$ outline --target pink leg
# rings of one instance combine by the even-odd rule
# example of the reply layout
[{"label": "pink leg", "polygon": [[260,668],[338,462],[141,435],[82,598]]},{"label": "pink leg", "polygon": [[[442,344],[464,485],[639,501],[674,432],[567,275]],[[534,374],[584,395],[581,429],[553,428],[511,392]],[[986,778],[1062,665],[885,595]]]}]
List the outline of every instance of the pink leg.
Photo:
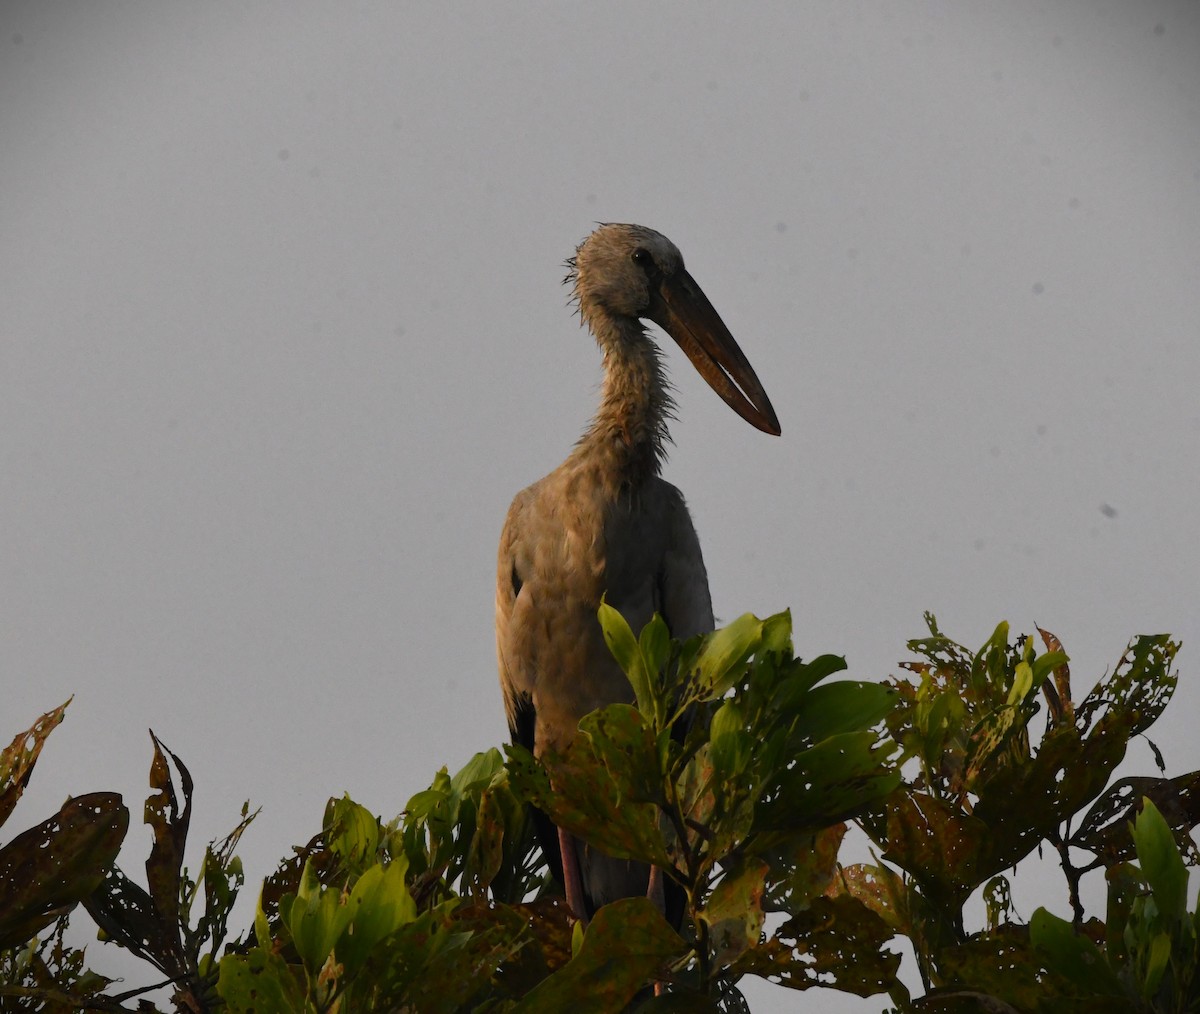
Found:
[{"label": "pink leg", "polygon": [[[657,866],[651,865],[646,895],[659,912],[665,916],[665,896],[662,870]],[[665,994],[665,983],[655,980],[654,985],[654,996],[660,996]]]},{"label": "pink leg", "polygon": [[665,899],[662,870],[656,866],[651,866],[646,896],[654,905],[659,912],[665,916]]},{"label": "pink leg", "polygon": [[573,836],[559,827],[558,833],[567,905],[578,920],[586,926],[587,916],[578,857]]}]

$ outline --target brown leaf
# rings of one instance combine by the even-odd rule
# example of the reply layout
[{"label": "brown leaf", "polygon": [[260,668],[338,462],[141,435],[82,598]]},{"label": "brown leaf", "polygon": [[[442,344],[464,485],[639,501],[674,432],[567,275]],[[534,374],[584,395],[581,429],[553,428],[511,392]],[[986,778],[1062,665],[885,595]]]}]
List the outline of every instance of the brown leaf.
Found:
[{"label": "brown leaf", "polygon": [[22,945],[48,924],[95,891],[114,860],[128,828],[129,814],[118,793],[94,793],[69,799],[56,815],[19,835],[0,850],[0,949]]},{"label": "brown leaf", "polygon": [[887,925],[897,932],[909,936],[913,935],[912,920],[908,902],[908,888],[901,877],[885,865],[857,864],[839,869],[837,878],[831,886],[828,894],[832,896],[841,892],[857,899],[881,917]]},{"label": "brown leaf", "polygon": [[1098,683],[1076,709],[1076,725],[1083,731],[1096,728],[1106,721],[1116,724],[1126,730],[1126,739],[1145,730],[1157,719],[1172,697],[1178,681],[1178,674],[1171,669],[1180,646],[1166,635],[1141,635],[1130,643],[1114,671]]},{"label": "brown leaf", "polygon": [[[1074,722],[1074,704],[1071,694],[1070,672],[1069,663],[1065,662],[1053,670],[1053,688],[1045,681],[1042,688],[1051,710],[1051,716],[1054,723],[1064,719],[1068,722]],[[1043,640],[1048,652],[1066,652],[1060,640],[1052,633],[1038,626],[1037,629]]]},{"label": "brown leaf", "polygon": [[1144,797],[1149,797],[1167,820],[1181,848],[1195,855],[1195,845],[1190,836],[1190,829],[1200,823],[1200,770],[1170,779],[1147,776],[1124,777],[1113,784],[1096,800],[1071,838],[1069,844],[1094,852],[1108,867],[1132,857],[1136,854],[1128,825],[1141,811]]},{"label": "brown leaf", "polygon": [[783,911],[793,914],[808,906],[812,899],[826,892],[835,876],[837,856],[846,831],[845,823],[838,823],[815,833],[774,833],[761,835],[762,844],[755,843],[753,853],[762,855],[770,864],[764,907],[768,911]]},{"label": "brown leaf", "polygon": [[928,889],[960,906],[985,876],[979,869],[989,835],[989,827],[975,816],[958,812],[945,802],[924,792],[895,793],[888,801],[884,857],[910,873]]},{"label": "brown leaf", "polygon": [[1009,764],[990,779],[972,814],[990,829],[979,869],[980,882],[1017,862],[1032,851],[1049,833],[1071,815],[1092,801],[1102,790],[1113,770],[1124,756],[1130,734],[1128,716],[1117,710],[1103,716],[1084,739],[1076,725],[1062,724],[1049,728],[1034,756],[1023,764]]},{"label": "brown leaf", "polygon": [[0,825],[4,824],[22,794],[48,735],[63,719],[66,707],[72,702],[70,697],[65,703],[40,717],[28,730],[17,735],[9,746],[0,753]]},{"label": "brown leaf", "polygon": [[767,941],[745,953],[733,966],[736,974],[755,974],[790,988],[830,987],[865,997],[887,991],[893,985],[901,956],[884,950],[883,946],[894,934],[881,918],[855,898],[843,895],[835,898],[822,897],[815,900],[811,908],[789,920]]},{"label": "brown leaf", "polygon": [[112,866],[103,881],[84,902],[84,906],[100,930],[114,942],[153,964],[167,975],[174,975],[178,956],[162,935],[152,900],[143,887],[130,880],[118,867]]},{"label": "brown leaf", "polygon": [[[193,783],[189,772],[177,756],[163,746],[151,730],[154,751],[149,778],[151,788],[157,790],[146,799],[144,821],[152,828],[154,839],[146,867],[149,893],[164,942],[164,953],[174,955],[173,963],[182,972],[185,963],[181,921],[179,908],[181,873],[190,818]],[[173,761],[179,773],[183,799],[182,810],[173,783],[168,758]]]}]

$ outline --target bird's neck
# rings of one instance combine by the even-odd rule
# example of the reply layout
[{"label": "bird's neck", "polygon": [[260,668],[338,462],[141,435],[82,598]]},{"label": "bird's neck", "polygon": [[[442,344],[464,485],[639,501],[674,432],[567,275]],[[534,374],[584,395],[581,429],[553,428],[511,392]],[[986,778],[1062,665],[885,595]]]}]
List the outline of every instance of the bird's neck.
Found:
[{"label": "bird's neck", "polygon": [[642,325],[636,319],[604,317],[588,321],[603,352],[604,370],[600,405],[588,430],[580,440],[573,455],[577,462],[597,469],[604,483],[616,495],[635,487],[660,472],[668,439],[667,422],[672,416],[673,404],[657,348],[645,335]]}]

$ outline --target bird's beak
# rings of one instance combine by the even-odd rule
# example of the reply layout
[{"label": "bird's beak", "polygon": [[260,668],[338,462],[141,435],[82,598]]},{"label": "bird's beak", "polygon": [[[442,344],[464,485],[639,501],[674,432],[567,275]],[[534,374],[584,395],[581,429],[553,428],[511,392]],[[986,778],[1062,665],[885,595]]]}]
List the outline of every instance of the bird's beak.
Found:
[{"label": "bird's beak", "polygon": [[666,331],[680,346],[709,385],[744,419],[760,430],[773,435],[780,435],[781,428],[769,399],[753,369],[715,309],[698,285],[685,270],[662,279],[647,316]]}]

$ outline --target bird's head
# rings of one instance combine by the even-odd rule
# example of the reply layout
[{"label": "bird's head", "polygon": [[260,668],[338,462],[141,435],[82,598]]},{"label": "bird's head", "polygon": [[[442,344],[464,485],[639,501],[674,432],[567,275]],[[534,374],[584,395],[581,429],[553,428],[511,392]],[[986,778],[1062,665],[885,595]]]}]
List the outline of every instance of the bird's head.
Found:
[{"label": "bird's head", "polygon": [[565,281],[572,286],[583,320],[599,334],[598,324],[605,318],[648,319],[661,327],[677,342],[709,385],[743,418],[762,431],[778,436],[781,427],[769,400],[753,369],[704,293],[686,270],[679,249],[662,234],[639,225],[604,223],[582,242],[568,263],[569,273]]}]

